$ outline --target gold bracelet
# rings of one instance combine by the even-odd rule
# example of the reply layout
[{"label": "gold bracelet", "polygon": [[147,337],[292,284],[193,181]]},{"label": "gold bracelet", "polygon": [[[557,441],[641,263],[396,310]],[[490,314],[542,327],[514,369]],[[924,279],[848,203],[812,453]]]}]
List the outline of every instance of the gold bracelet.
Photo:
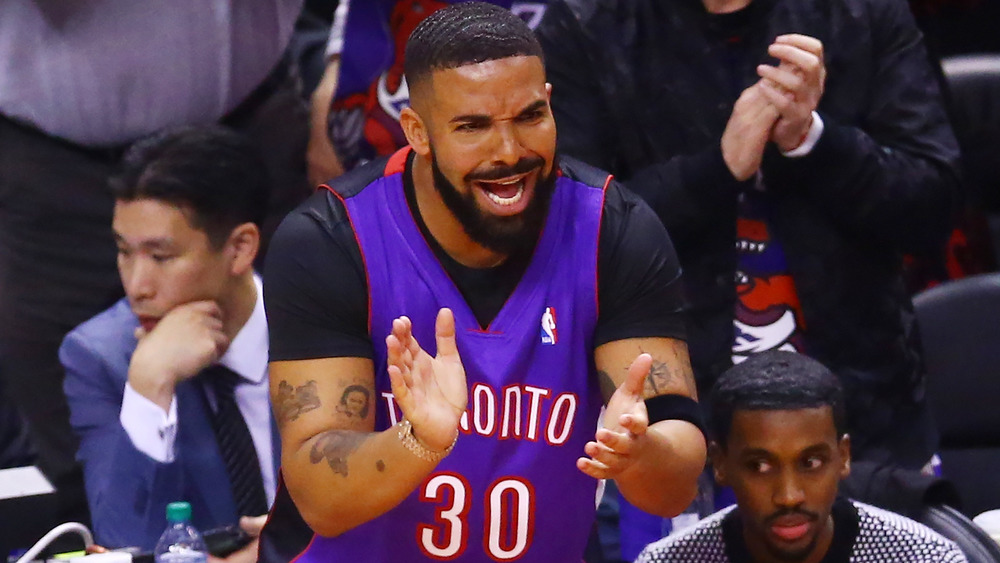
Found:
[{"label": "gold bracelet", "polygon": [[433,462],[437,462],[444,458],[454,449],[458,436],[457,429],[455,438],[451,444],[443,451],[438,451],[430,449],[417,438],[412,430],[412,425],[410,421],[404,418],[396,425],[399,426],[398,436],[404,447],[419,458],[426,461]]}]

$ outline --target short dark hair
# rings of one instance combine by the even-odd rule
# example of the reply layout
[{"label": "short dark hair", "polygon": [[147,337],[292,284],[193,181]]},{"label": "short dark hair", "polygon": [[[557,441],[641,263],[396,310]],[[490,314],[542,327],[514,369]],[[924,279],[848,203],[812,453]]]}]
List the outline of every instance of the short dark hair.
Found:
[{"label": "short dark hair", "polygon": [[839,438],[846,432],[846,416],[842,388],[836,376],[820,362],[802,354],[776,350],[753,355],[743,362],[730,368],[719,377],[711,392],[711,421],[714,440],[724,448],[729,437],[734,411],[739,410],[790,410],[828,406],[832,409],[834,425]]},{"label": "short dark hair", "polygon": [[536,56],[543,59],[542,48],[534,34],[522,19],[507,9],[484,2],[458,2],[438,10],[427,17],[414,29],[407,42],[404,58],[404,72],[408,84],[412,86],[428,76],[434,71],[450,69],[472,64],[518,56]]},{"label": "short dark hair", "polygon": [[234,228],[240,224],[250,222],[260,226],[266,213],[270,189],[267,169],[256,146],[242,135],[221,126],[172,128],[138,141],[127,150],[120,170],[109,182],[114,199],[125,201],[149,199],[166,202],[191,211],[190,219],[194,227],[204,231],[213,245],[220,247]]}]

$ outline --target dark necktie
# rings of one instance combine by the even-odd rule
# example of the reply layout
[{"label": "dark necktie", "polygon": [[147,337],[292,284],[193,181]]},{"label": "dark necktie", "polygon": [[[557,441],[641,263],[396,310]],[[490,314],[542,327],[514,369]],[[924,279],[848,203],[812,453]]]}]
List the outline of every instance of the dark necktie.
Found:
[{"label": "dark necktie", "polygon": [[231,490],[240,516],[257,516],[267,513],[267,503],[264,491],[259,460],[247,425],[239,409],[234,396],[234,388],[240,379],[239,375],[224,366],[217,364],[203,370],[201,377],[205,384],[213,389],[216,402],[216,408],[211,417],[216,439],[230,479]]}]

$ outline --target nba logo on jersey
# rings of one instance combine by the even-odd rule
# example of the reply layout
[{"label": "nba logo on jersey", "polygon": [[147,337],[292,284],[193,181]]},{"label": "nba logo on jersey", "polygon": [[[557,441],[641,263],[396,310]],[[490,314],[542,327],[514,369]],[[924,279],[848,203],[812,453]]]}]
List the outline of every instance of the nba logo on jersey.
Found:
[{"label": "nba logo on jersey", "polygon": [[552,307],[547,307],[544,312],[541,318],[541,340],[542,344],[553,345],[557,343],[556,310]]}]

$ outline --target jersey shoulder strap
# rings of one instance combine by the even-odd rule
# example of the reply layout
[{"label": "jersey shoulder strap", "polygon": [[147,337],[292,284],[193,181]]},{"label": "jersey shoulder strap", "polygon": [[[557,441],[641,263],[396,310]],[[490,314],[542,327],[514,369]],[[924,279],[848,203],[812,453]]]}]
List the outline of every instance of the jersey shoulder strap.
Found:
[{"label": "jersey shoulder strap", "polygon": [[559,155],[559,167],[561,175],[567,178],[589,186],[601,189],[606,189],[614,177],[607,172],[569,156]]},{"label": "jersey shoulder strap", "polygon": [[380,178],[403,172],[405,168],[405,163],[411,149],[407,146],[388,156],[384,156],[371,161],[340,176],[318,187],[334,192],[341,199],[351,198],[359,193],[366,187]]}]

